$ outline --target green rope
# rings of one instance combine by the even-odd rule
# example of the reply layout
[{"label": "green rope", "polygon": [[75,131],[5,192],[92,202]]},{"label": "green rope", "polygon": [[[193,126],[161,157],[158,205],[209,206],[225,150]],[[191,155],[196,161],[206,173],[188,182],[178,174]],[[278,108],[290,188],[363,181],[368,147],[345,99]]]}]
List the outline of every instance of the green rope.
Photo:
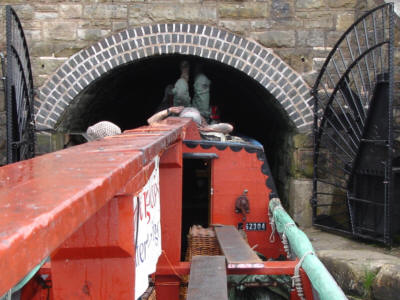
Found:
[{"label": "green rope", "polygon": [[316,255],[304,255],[311,252],[315,253],[311,243],[305,233],[296,226],[286,226],[294,222],[281,205],[279,198],[270,199],[269,206],[269,211],[273,218],[275,227],[279,234],[283,234],[284,233],[290,245],[290,248],[295,255],[299,258],[304,258],[301,265],[311,282],[313,287],[318,293],[320,300],[342,300],[347,298],[331,275]]}]

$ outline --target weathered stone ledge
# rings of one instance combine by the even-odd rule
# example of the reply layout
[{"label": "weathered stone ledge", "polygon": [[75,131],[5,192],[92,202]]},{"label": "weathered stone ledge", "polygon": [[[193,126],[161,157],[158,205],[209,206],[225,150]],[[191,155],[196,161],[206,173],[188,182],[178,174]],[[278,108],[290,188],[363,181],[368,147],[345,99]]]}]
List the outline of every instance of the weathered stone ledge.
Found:
[{"label": "weathered stone ledge", "polygon": [[400,292],[400,249],[396,248],[388,250],[378,245],[373,245],[355,241],[350,239],[314,229],[305,230],[312,243],[319,257],[344,291],[347,294],[353,297],[348,299],[363,299],[386,300],[397,299]]}]

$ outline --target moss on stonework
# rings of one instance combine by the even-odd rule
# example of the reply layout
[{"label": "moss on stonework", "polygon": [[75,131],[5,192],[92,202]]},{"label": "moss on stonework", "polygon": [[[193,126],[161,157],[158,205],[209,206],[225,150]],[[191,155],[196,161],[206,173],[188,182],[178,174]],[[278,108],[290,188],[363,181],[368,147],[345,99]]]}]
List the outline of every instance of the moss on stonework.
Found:
[{"label": "moss on stonework", "polygon": [[313,162],[314,161],[310,160],[303,164],[301,171],[302,175],[303,175],[308,178],[313,178],[313,170],[314,170],[313,166]]},{"label": "moss on stonework", "polygon": [[36,140],[35,151],[36,155],[40,155],[46,153],[48,153],[63,149],[64,147],[64,134],[55,132],[56,133],[37,133],[36,136]]},{"label": "moss on stonework", "polygon": [[308,134],[297,134],[293,136],[293,142],[294,150],[293,148],[292,158],[290,166],[290,172],[293,178],[313,178],[313,144],[312,135]]},{"label": "moss on stonework", "polygon": [[312,148],[313,146],[313,138],[311,134],[297,134],[293,136],[294,147],[297,149],[298,148]]},{"label": "moss on stonework", "polygon": [[294,155],[295,157],[291,166],[291,173],[292,177],[296,179],[305,178],[313,178],[313,165],[312,161],[304,161],[300,162],[297,158],[297,154],[295,153]]}]

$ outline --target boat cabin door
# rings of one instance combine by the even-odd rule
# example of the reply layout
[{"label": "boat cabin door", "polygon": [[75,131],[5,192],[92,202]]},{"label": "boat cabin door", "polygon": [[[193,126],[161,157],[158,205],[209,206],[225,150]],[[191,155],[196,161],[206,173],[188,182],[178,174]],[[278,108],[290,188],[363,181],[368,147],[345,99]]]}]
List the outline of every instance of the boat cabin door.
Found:
[{"label": "boat cabin door", "polygon": [[187,237],[190,227],[194,225],[200,225],[204,227],[208,227],[211,219],[211,198],[212,194],[211,181],[211,166],[213,159],[217,157],[217,155],[212,153],[183,153],[183,177],[182,200],[182,259],[183,259],[187,246]]}]

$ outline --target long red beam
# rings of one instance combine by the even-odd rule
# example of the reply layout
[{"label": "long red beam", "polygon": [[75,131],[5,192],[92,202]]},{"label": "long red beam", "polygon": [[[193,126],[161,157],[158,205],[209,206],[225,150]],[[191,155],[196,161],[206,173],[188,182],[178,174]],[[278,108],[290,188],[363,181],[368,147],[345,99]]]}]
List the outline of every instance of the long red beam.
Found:
[{"label": "long red beam", "polygon": [[0,277],[0,297],[26,275],[32,268],[49,255],[64,241],[111,199],[118,194],[135,193],[140,187],[128,183],[157,155],[183,136],[190,120],[175,119],[157,127],[144,127],[127,132],[119,136],[112,137],[48,154],[29,160],[5,166],[0,169],[0,269],[7,273]]}]

